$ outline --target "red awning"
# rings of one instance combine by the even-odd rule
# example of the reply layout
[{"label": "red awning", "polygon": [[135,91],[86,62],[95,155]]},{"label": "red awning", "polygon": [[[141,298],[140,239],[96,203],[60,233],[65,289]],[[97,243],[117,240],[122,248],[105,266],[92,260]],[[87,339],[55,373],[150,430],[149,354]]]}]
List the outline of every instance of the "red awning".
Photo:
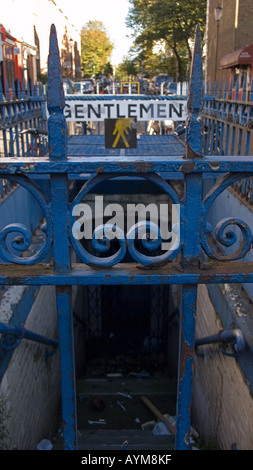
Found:
[{"label": "red awning", "polygon": [[239,65],[243,65],[252,64],[253,60],[253,45],[251,45],[244,48],[236,50],[231,53],[226,55],[221,59],[220,63],[220,67],[224,69],[224,68],[228,68],[233,67]]}]

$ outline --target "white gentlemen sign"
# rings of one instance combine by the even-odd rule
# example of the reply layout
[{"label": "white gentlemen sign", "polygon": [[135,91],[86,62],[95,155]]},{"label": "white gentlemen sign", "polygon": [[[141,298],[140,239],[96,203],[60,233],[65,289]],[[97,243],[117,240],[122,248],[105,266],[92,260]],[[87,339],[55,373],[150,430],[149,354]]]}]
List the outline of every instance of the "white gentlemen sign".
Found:
[{"label": "white gentlemen sign", "polygon": [[176,100],[172,99],[156,100],[126,100],[117,100],[113,99],[103,100],[86,100],[76,99],[70,100],[66,97],[64,113],[67,121],[102,121],[106,119],[135,118],[139,121],[145,121],[152,120],[159,121],[164,120],[185,121],[187,116],[186,100]]}]

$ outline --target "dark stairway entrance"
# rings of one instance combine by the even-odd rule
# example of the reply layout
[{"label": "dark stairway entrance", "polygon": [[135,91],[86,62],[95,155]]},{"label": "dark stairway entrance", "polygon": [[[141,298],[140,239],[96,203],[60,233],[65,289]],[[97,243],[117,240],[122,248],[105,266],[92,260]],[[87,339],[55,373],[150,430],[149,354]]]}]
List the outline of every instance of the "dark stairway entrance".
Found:
[{"label": "dark stairway entrance", "polygon": [[105,372],[134,373],[144,372],[153,373],[165,370],[167,363],[168,319],[169,299],[169,287],[165,285],[149,286],[130,286],[119,285],[115,286],[87,286],[86,299],[85,323],[87,327],[87,335],[85,351],[85,358],[86,367],[103,367]]},{"label": "dark stairway entrance", "polygon": [[[78,367],[77,390],[77,404],[78,448],[82,450],[120,450],[123,443],[128,440],[128,450],[170,450],[174,448],[174,434],[162,435],[157,425],[158,419],[143,402],[142,397],[147,397],[162,414],[176,416],[177,377],[169,378],[167,372],[168,362],[170,358],[168,353],[171,322],[169,317],[170,304],[169,285],[134,286],[114,285],[111,286],[86,286],[81,288],[81,304],[83,308],[82,322],[75,321],[76,329],[83,328],[83,349],[76,351],[76,362],[79,362],[78,354],[83,354],[85,359],[82,368]],[[62,439],[58,437],[55,448],[63,446]]]}]

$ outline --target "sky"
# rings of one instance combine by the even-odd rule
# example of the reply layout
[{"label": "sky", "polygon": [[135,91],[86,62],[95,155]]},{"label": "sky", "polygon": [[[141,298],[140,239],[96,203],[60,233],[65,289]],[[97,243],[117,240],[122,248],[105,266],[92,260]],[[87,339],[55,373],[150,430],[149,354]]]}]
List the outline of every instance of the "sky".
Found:
[{"label": "sky", "polygon": [[114,50],[112,54],[112,61],[113,65],[117,65],[121,60],[123,56],[127,54],[133,40],[126,37],[131,34],[131,30],[125,26],[125,19],[128,13],[129,5],[128,0],[55,0],[58,5],[61,5],[61,9],[66,12],[68,16],[79,29],[83,26],[90,20],[97,20],[103,22],[109,36],[114,45]]},{"label": "sky", "polygon": [[46,60],[48,49],[48,32],[50,29],[50,23],[66,23],[68,27],[68,32],[73,36],[71,29],[71,25],[75,26],[73,30],[80,30],[88,21],[93,20],[101,21],[104,25],[112,43],[114,44],[114,49],[111,58],[111,63],[116,66],[128,52],[133,42],[133,38],[126,37],[131,35],[131,30],[125,26],[125,22],[128,11],[130,5],[128,0],[22,0],[6,0],[5,7],[1,12],[0,22],[2,22],[6,29],[10,29],[13,36],[31,44],[33,40],[33,23],[38,24],[38,34],[42,45],[41,49],[42,63]]}]

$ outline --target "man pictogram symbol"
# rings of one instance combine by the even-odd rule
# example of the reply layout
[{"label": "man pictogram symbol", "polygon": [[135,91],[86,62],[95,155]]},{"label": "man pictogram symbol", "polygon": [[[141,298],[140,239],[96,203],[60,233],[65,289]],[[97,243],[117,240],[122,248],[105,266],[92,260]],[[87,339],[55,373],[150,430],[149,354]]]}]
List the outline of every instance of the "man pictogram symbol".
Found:
[{"label": "man pictogram symbol", "polygon": [[115,119],[104,119],[105,127],[105,149],[112,149],[116,151],[116,149],[129,149],[137,148],[137,125],[136,118],[128,118],[122,117]]},{"label": "man pictogram symbol", "polygon": [[124,143],[126,145],[124,146],[129,148],[129,144],[126,138],[126,134],[127,136],[130,129],[131,130],[132,129],[131,120],[129,119],[124,118],[122,119],[117,119],[115,126],[115,128],[113,134],[114,136],[116,133],[116,137],[113,143],[112,147],[114,148],[116,147],[118,143],[121,137]]}]

